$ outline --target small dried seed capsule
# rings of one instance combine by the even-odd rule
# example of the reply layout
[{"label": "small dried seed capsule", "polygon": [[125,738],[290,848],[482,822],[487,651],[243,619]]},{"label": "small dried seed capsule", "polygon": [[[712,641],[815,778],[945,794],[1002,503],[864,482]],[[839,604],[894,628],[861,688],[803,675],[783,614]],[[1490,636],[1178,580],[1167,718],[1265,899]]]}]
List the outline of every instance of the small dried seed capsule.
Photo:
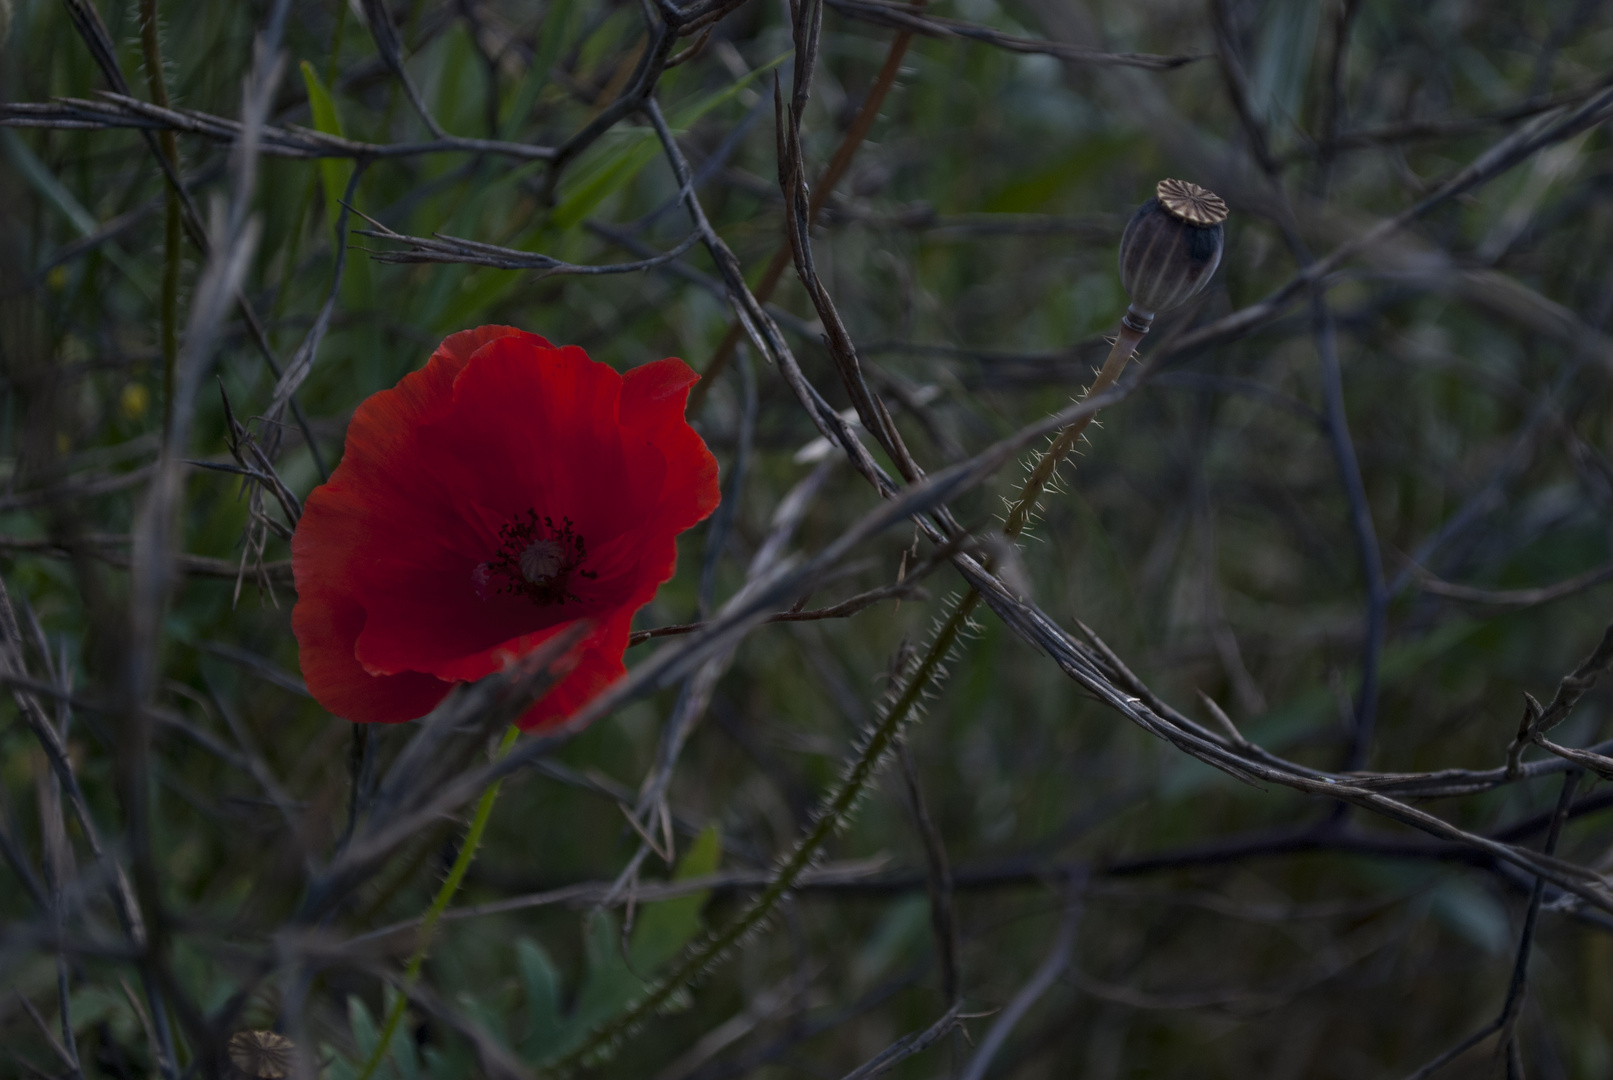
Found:
[{"label": "small dried seed capsule", "polygon": [[1156,313],[1182,304],[1206,286],[1218,267],[1223,250],[1226,204],[1210,191],[1189,182],[1171,179],[1159,182],[1155,195],[1138,209],[1126,227],[1121,241],[1119,259],[1122,282],[1132,302],[1127,318],[1142,324],[1136,328],[1144,331]]},{"label": "small dried seed capsule", "polygon": [[237,1031],[228,1041],[228,1054],[240,1075],[253,1080],[278,1080],[288,1076],[292,1066],[293,1044],[288,1038],[272,1031],[262,1030]]}]

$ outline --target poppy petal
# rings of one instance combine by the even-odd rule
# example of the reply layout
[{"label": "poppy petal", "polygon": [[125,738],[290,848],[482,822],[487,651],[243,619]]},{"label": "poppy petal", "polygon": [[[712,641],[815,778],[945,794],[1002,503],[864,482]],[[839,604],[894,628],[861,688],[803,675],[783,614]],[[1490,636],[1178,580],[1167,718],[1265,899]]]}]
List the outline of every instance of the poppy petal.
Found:
[{"label": "poppy petal", "polygon": [[300,594],[293,621],[310,690],[332,712],[359,721],[396,721],[423,715],[457,682],[480,678],[533,650],[581,618],[595,627],[568,659],[572,668],[520,721],[523,728],[549,723],[572,713],[625,671],[623,660],[633,616],[675,571],[677,534],[710,514],[720,497],[716,460],[682,415],[695,374],[676,358],[646,364],[623,376],[574,347],[556,348],[543,338],[508,327],[482,327],[448,337],[423,368],[361,403],[348,430],[344,458],[329,482],[310,495],[293,542],[293,568]]},{"label": "poppy petal", "polygon": [[[473,581],[477,570],[501,545],[489,522],[514,523],[530,510],[559,521],[573,520],[577,533],[594,546],[631,523],[630,514],[648,500],[628,474],[619,443],[617,409],[620,375],[575,349],[550,351],[538,365],[526,344],[505,339],[482,349],[455,381],[453,407],[417,430],[414,442],[396,449],[386,477],[375,480],[376,519],[421,522],[425,527],[398,530],[394,525],[353,579],[354,593],[371,617],[357,643],[358,660],[371,672],[430,671],[439,674],[462,657],[623,602],[636,583],[617,572],[609,581],[577,586],[580,602],[538,607],[521,597],[480,595]],[[583,567],[595,572],[596,559]]]},{"label": "poppy petal", "polygon": [[630,635],[633,611],[623,607],[611,616],[575,655],[575,665],[557,685],[552,688],[527,710],[518,721],[518,726],[527,731],[537,730],[566,719],[627,672],[623,659]]},{"label": "poppy petal", "polygon": [[675,533],[691,527],[711,514],[720,500],[717,461],[698,434],[688,424],[684,415],[688,394],[699,377],[681,359],[669,358],[634,368],[624,376],[621,410],[623,428],[657,447],[669,463],[667,486],[663,489],[660,508],[668,519],[666,523]]},{"label": "poppy petal", "polygon": [[366,619],[364,610],[347,596],[341,586],[339,561],[321,557],[334,549],[320,542],[322,516],[312,498],[295,536],[309,538],[294,547],[294,566],[299,592],[291,623],[298,642],[302,674],[312,696],[333,713],[355,721],[395,723],[424,716],[447,694],[452,684],[425,673],[409,672],[379,677],[366,672],[355,658],[354,646]]}]

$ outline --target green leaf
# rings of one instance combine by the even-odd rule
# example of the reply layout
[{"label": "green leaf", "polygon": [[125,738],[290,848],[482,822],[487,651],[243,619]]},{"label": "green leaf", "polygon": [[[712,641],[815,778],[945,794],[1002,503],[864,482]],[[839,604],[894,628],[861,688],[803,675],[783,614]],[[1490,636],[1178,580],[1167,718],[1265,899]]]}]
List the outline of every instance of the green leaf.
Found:
[{"label": "green leaf", "polygon": [[[327,233],[334,232],[354,167],[354,162],[341,159],[320,159],[318,173],[325,200]],[[300,65],[316,129],[324,133],[346,136],[333,98],[310,63],[303,61]],[[342,285],[343,303],[354,310],[371,307],[373,296],[370,261],[350,252]],[[364,350],[364,355],[374,355],[378,345],[371,334]]]},{"label": "green leaf", "polygon": [[561,1012],[561,990],[558,972],[545,950],[531,939],[521,938],[516,941],[517,965],[525,996],[526,1010],[526,1033],[521,1045],[522,1056],[530,1060],[539,1060],[553,1055],[563,1031]]},{"label": "green leaf", "polygon": [[[420,1080],[420,1066],[417,1055],[416,1042],[405,1025],[393,1036],[389,1049],[389,1058],[396,1067],[401,1080]],[[395,987],[389,985],[384,988],[384,1002],[387,1013],[393,1008],[400,993]]]},{"label": "green leaf", "polygon": [[[1279,751],[1337,715],[1338,703],[1336,693],[1329,684],[1315,684],[1241,727],[1245,736],[1257,745]],[[1483,619],[1455,619],[1418,639],[1386,646],[1380,667],[1380,692],[1388,692],[1411,677],[1426,677],[1426,668],[1485,628]],[[1168,801],[1193,797],[1208,786],[1237,784],[1230,776],[1194,758],[1172,758],[1157,786],[1157,794]],[[1340,671],[1346,686],[1355,687],[1360,675],[1354,665]]]},{"label": "green leaf", "polygon": [[[645,905],[634,929],[629,952],[632,968],[647,975],[676,955],[701,928],[700,913],[710,895],[709,890],[703,890],[689,895]],[[703,831],[679,861],[673,880],[685,880],[715,873],[721,854],[720,834],[714,825]]]},{"label": "green leaf", "polygon": [[1021,171],[1014,180],[986,201],[981,208],[986,213],[1029,213],[1047,210],[1062,194],[1078,192],[1087,177],[1128,155],[1139,141],[1132,134],[1090,136],[1065,154],[1039,168]]},{"label": "green leaf", "polygon": [[374,1050],[379,1038],[379,1032],[369,1011],[363,1001],[356,995],[349,995],[347,1000],[349,1023],[355,1046],[361,1059],[367,1058]]},{"label": "green leaf", "polygon": [[[647,128],[625,129],[618,139],[601,139],[596,145],[605,149],[586,163],[580,163],[552,216],[553,225],[565,231],[579,223],[607,197],[626,186],[659,151],[654,131]],[[674,133],[680,132],[735,96],[763,74],[783,62],[792,52],[785,52],[721,89],[699,97],[673,110],[667,123]]]},{"label": "green leaf", "polygon": [[[552,1060],[574,1047],[590,1032],[623,1011],[644,992],[646,980],[701,930],[700,911],[710,894],[706,889],[690,895],[643,905],[625,957],[616,918],[608,912],[597,913],[587,921],[585,949],[587,971],[573,1013],[562,1025],[558,1021],[558,979],[542,950],[528,942],[518,945],[518,957],[527,991],[529,1031],[522,1049],[532,1048],[529,1060]],[[704,830],[680,860],[673,880],[685,880],[710,874],[718,867],[721,853],[720,836],[715,826]]]},{"label": "green leaf", "polygon": [[1457,878],[1444,882],[1432,891],[1430,898],[1430,914],[1449,929],[1490,955],[1501,955],[1511,948],[1512,934],[1507,913],[1492,895],[1471,882]]},{"label": "green leaf", "polygon": [[1269,6],[1264,15],[1256,61],[1250,74],[1252,103],[1269,125],[1285,129],[1296,123],[1300,115],[1304,92],[1314,55],[1322,7],[1307,0],[1280,0]]},{"label": "green leaf", "polygon": [[668,117],[669,125],[675,129],[686,128],[699,120],[713,109],[736,97],[740,92],[763,75],[780,65],[793,54],[793,50],[787,50],[741,77],[728,86],[674,108]]},{"label": "green leaf", "polygon": [[655,135],[649,128],[626,129],[619,139],[601,139],[599,143],[616,142],[617,146],[609,148],[587,166],[578,169],[565,195],[555,208],[552,220],[562,230],[574,227],[597,207],[605,198],[624,187],[656,154]]},{"label": "green leaf", "polygon": [[[547,222],[529,229],[507,246],[529,251],[545,250],[553,254],[561,236],[579,224],[607,198],[625,187],[660,151],[654,132],[647,128],[628,128],[610,131],[579,162],[566,181],[558,204]],[[465,270],[453,294],[440,296],[425,305],[424,321],[446,332],[476,321],[487,310],[511,292],[522,279],[509,271]],[[742,89],[792,54],[788,51],[725,87],[672,109],[667,120],[674,133],[682,130],[737,95]],[[447,275],[436,278],[446,288],[451,280]]]},{"label": "green leaf", "polygon": [[546,14],[533,60],[528,69],[526,78],[517,90],[501,126],[503,138],[512,140],[526,120],[541,91],[548,81],[549,74],[567,46],[574,42],[585,24],[586,6],[578,0],[555,0]]},{"label": "green leaf", "polygon": [[[356,1061],[346,1061],[338,1056],[336,1064],[342,1065],[340,1070],[333,1069],[330,1080],[340,1080],[357,1075],[360,1063],[365,1062],[373,1052],[379,1040],[379,1029],[365,1003],[356,995],[349,995],[347,1000],[350,1031],[357,1054]],[[373,1074],[374,1078],[396,1078],[400,1080],[419,1080],[420,1072],[415,1053],[413,1038],[401,1031],[392,1038],[388,1053]],[[389,1011],[399,992],[388,985],[383,996],[383,1011]]]},{"label": "green leaf", "polygon": [[929,902],[926,896],[916,895],[891,905],[864,944],[854,962],[852,974],[856,985],[867,986],[893,966],[898,961],[920,952],[929,935]]},{"label": "green leaf", "polygon": [[622,953],[617,920],[610,913],[600,912],[588,921],[585,949],[587,974],[578,995],[576,1008],[568,1026],[568,1048],[580,1036],[621,1010],[642,991],[643,979],[630,968]]},{"label": "green leaf", "polygon": [[[71,222],[82,236],[91,236],[101,227],[99,222],[56,177],[15,132],[9,129],[0,129],[0,147],[20,175]],[[148,299],[155,301],[158,291],[144,268],[127,257],[116,242],[105,245],[108,257]]]},{"label": "green leaf", "polygon": [[337,1050],[323,1043],[320,1048],[320,1058],[329,1060],[329,1064],[325,1068],[322,1080],[356,1080],[357,1074],[357,1066],[345,1058]]},{"label": "green leaf", "polygon": [[468,130],[482,122],[482,104],[485,100],[484,71],[478,61],[470,32],[463,24],[458,24],[441,37],[438,47],[438,69],[436,81],[436,100],[433,111],[441,123],[450,131]]},{"label": "green leaf", "polygon": [[137,1020],[125,996],[105,988],[91,985],[73,991],[70,997],[70,1008],[75,1032],[86,1033],[100,1023],[107,1022],[118,1039],[136,1039]]},{"label": "green leaf", "polygon": [[432,1080],[463,1080],[467,1077],[481,1075],[477,1069],[470,1048],[462,1043],[455,1043],[447,1046],[428,1046],[423,1052],[428,1074]]},{"label": "green leaf", "polygon": [[[334,100],[323,84],[313,66],[308,61],[302,61],[300,67],[309,102],[315,129],[323,133],[341,136],[345,134]],[[334,227],[353,167],[353,162],[341,159],[324,158],[318,164],[321,182],[325,197],[327,221]]]}]

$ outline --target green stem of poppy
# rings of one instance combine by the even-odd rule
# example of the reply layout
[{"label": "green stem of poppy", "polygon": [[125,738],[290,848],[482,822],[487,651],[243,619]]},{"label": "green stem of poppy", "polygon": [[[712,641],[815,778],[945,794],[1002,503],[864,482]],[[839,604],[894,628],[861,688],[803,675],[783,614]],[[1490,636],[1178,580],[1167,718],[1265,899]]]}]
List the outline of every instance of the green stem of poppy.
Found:
[{"label": "green stem of poppy", "polygon": [[[1005,522],[1004,533],[1011,539],[1017,539],[1028,523],[1038,500],[1056,470],[1074,447],[1095,414],[1087,414],[1063,429],[1032,471]],[[1116,340],[1102,368],[1084,397],[1100,393],[1112,386],[1133,354],[1143,335],[1122,323]]]},{"label": "green stem of poppy", "polygon": [[966,623],[979,595],[972,591],[951,615],[902,692],[873,731],[841,783],[819,809],[814,824],[759,895],[737,917],[719,931],[706,936],[687,951],[670,972],[647,987],[645,995],[591,1034],[580,1046],[546,1066],[546,1071],[564,1075],[591,1061],[665,1005],[680,988],[698,978],[767,921],[779,900],[792,890],[802,872],[812,864],[821,846],[848,822],[869,780],[875,775]]},{"label": "green stem of poppy", "polygon": [[[846,772],[842,782],[822,804],[811,827],[760,894],[732,922],[693,945],[670,972],[646,988],[646,994],[621,1013],[593,1031],[581,1045],[545,1067],[547,1071],[564,1075],[595,1058],[665,1005],[679,989],[698,978],[767,921],[778,902],[793,889],[801,873],[811,866],[822,846],[847,824],[868,785],[933,682],[943,674],[946,658],[956,644],[982,596],[972,588],[961,597],[905,685]],[[1091,419],[1088,415],[1066,427],[1036,466],[1010,510],[1003,532],[1016,539],[1027,525],[1036,502],[1061,461],[1067,456]],[[1111,353],[1086,396],[1104,391],[1117,380],[1143,335],[1123,326]]]},{"label": "green stem of poppy", "polygon": [[[501,779],[492,785],[481,796],[465,838],[454,863],[423,918],[418,945],[405,971],[404,982],[407,987],[417,981],[429,948],[436,924],[456,893],[474,859],[502,783]],[[407,1004],[407,995],[400,993],[391,1006],[377,1042],[359,1075],[358,1080],[369,1080],[389,1051],[391,1041],[402,1019]],[[495,756],[501,759],[514,744],[520,731],[512,725],[504,734]]]}]

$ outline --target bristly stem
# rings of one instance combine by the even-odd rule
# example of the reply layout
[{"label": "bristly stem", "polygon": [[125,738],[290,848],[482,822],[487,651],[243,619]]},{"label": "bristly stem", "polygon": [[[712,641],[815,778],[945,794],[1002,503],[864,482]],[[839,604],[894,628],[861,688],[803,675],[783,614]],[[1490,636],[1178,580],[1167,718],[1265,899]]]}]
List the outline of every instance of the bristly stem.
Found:
[{"label": "bristly stem", "polygon": [[[163,430],[165,438],[172,423],[172,404],[178,343],[178,298],[181,263],[182,224],[179,195],[172,185],[167,185],[165,206],[164,269],[162,284],[160,319],[160,342],[163,365]],[[156,0],[140,0],[141,44],[149,91],[154,105],[168,109],[170,101],[166,88],[161,51]],[[175,176],[180,175],[176,134],[168,128],[159,133],[161,151],[173,167]]]},{"label": "bristly stem", "polygon": [[[759,895],[740,914],[720,930],[707,935],[688,950],[672,970],[647,987],[645,995],[595,1031],[580,1045],[546,1067],[560,1075],[586,1064],[665,1005],[681,988],[697,979],[767,920],[779,901],[791,891],[802,873],[809,868],[828,839],[846,825],[867,785],[877,772],[932,683],[942,674],[946,660],[982,597],[972,588],[961,597],[903,687],[848,768],[842,782],[822,804],[811,826]],[[1090,420],[1090,414],[1065,428],[1033,470],[1010,511],[1003,532],[1015,539],[1024,529],[1038,499],[1060,462],[1068,455]],[[1104,391],[1117,380],[1143,334],[1123,325],[1117,340],[1087,396]]]},{"label": "bristly stem", "polygon": [[672,971],[649,986],[644,996],[595,1031],[575,1049],[546,1067],[551,1071],[563,1075],[593,1058],[669,1002],[682,987],[695,980],[766,921],[779,901],[792,890],[802,872],[811,866],[824,843],[847,823],[867,784],[877,771],[964,627],[980,595],[971,591],[955,610],[904,687],[847,771],[843,781],[819,809],[813,824],[758,897],[722,930],[707,935],[687,951]]},{"label": "bristly stem", "polygon": [[[436,923],[454,897],[474,858],[502,783],[501,779],[491,785],[481,796],[470,825],[454,863],[423,918],[418,944],[405,972],[404,985],[408,986],[417,981],[430,946]],[[407,1003],[407,995],[399,993],[391,1006],[376,1044],[357,1079],[369,1080],[389,1051],[391,1041],[402,1019]],[[501,759],[513,745],[520,731],[513,724],[504,734],[495,756]]]},{"label": "bristly stem", "polygon": [[[1035,467],[1010,511],[1002,531],[1011,539],[1017,539],[1028,523],[1039,498],[1058,467],[1073,448],[1095,414],[1087,414],[1063,429]],[[1103,366],[1086,395],[1090,397],[1107,389],[1116,381],[1144,334],[1122,323],[1116,340]]]}]

